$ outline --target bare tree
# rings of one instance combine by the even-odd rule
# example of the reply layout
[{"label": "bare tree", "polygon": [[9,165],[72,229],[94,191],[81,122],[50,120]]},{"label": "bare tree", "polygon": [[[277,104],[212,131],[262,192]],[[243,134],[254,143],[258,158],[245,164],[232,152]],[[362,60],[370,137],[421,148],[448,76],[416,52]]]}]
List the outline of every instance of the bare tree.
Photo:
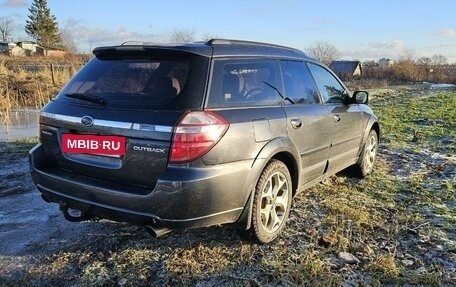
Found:
[{"label": "bare tree", "polygon": [[341,57],[341,52],[333,45],[326,41],[319,41],[314,44],[305,48],[305,52],[311,57],[316,59],[322,62],[327,65],[330,65],[332,61],[336,60]]},{"label": "bare tree", "polygon": [[416,68],[415,68],[417,76],[418,74],[417,80],[422,81],[428,81],[430,73],[432,72],[432,69],[430,68],[431,64],[431,58],[427,57],[422,57],[418,59],[417,58],[416,64]]},{"label": "bare tree", "polygon": [[431,65],[432,63],[432,62],[431,58],[427,57],[422,57],[417,60],[417,64],[423,66],[427,67]]},{"label": "bare tree", "polygon": [[401,53],[399,59],[400,62],[409,62],[414,63],[415,55],[416,54],[414,49],[410,48],[404,48]]},{"label": "bare tree", "polygon": [[78,46],[74,38],[69,31],[65,30],[63,30],[61,34],[62,43],[65,48],[65,50],[69,52],[74,54],[78,53]]},{"label": "bare tree", "polygon": [[11,39],[12,32],[14,28],[14,25],[12,20],[6,17],[2,17],[1,19],[0,17],[0,37],[3,42],[7,42],[10,38]]},{"label": "bare tree", "polygon": [[170,38],[170,42],[173,43],[186,43],[193,42],[195,37],[195,33],[193,30],[185,29],[175,29],[171,34]]},{"label": "bare tree", "polygon": [[432,65],[436,66],[445,65],[448,63],[447,58],[445,56],[438,54],[436,54],[431,57],[431,61]]}]

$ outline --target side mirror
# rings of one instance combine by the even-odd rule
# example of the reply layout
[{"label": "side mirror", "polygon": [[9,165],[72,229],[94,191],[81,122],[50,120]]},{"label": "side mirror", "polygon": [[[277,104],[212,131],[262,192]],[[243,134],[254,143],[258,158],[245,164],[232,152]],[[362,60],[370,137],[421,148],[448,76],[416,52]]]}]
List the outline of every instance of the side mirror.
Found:
[{"label": "side mirror", "polygon": [[367,91],[354,91],[352,99],[353,103],[360,104],[368,104],[369,96]]}]

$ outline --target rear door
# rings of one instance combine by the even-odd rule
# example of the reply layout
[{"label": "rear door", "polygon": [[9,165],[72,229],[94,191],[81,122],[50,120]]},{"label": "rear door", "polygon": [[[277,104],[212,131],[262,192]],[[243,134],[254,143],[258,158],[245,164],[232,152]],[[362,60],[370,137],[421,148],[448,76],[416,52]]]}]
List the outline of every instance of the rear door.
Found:
[{"label": "rear door", "polygon": [[322,66],[312,63],[308,63],[309,68],[316,82],[326,109],[327,109],[332,128],[331,149],[330,153],[329,166],[328,170],[336,172],[355,163],[357,155],[359,151],[362,139],[363,131],[363,125],[362,112],[358,105],[354,105],[346,104],[346,100],[348,96],[348,92],[335,76]]},{"label": "rear door", "polygon": [[[173,128],[186,109],[201,109],[206,81],[206,74],[208,62],[207,58],[183,52],[169,51],[160,51],[137,52],[133,50],[127,52],[107,51],[97,55],[65,86],[56,99],[47,105],[43,110],[40,121],[41,125],[41,139],[46,157],[55,174],[72,175],[83,181],[99,181],[100,185],[108,185],[114,183],[118,186],[154,187],[161,173],[163,173],[167,166]],[[95,141],[107,139],[119,140],[108,147],[118,147],[118,143],[122,144],[125,151],[117,154],[113,151],[99,150],[77,150],[79,143],[84,147],[101,145],[86,140],[91,138]]]},{"label": "rear door", "polygon": [[276,89],[281,89],[279,68],[277,61],[268,59],[246,58],[214,59],[211,83],[211,88],[208,95],[207,108],[215,111],[229,122],[230,126],[227,132],[217,145],[203,158],[204,163],[208,165],[254,159],[265,145],[273,139],[286,136],[286,116],[281,106],[282,100]]},{"label": "rear door", "polygon": [[305,184],[319,177],[324,173],[329,155],[331,140],[331,123],[328,110],[320,101],[317,88],[307,67],[303,62],[295,61],[281,61],[280,63],[283,79],[285,96],[293,100],[296,104],[288,104],[283,107],[287,116],[287,129],[289,137],[297,147],[301,157],[301,183]]}]

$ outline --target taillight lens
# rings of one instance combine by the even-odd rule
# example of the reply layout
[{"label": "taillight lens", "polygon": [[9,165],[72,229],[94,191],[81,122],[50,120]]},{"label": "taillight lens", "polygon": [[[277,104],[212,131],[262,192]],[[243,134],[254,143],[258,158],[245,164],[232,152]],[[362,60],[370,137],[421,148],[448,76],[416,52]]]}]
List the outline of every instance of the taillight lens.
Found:
[{"label": "taillight lens", "polygon": [[171,150],[169,159],[170,163],[182,163],[192,161],[202,156],[206,153],[222,138],[229,126],[228,122],[220,116],[212,112],[206,111],[196,112],[189,112],[181,119],[174,131],[172,139]]}]

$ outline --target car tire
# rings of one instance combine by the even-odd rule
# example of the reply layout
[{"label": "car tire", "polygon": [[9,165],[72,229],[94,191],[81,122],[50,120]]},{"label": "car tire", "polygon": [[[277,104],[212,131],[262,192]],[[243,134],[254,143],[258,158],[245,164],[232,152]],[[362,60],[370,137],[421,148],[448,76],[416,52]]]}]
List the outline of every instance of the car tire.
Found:
[{"label": "car tire", "polygon": [[252,223],[249,232],[253,238],[262,243],[268,243],[276,239],[285,227],[291,208],[292,196],[292,183],[290,174],[286,165],[281,161],[273,159],[267,165],[262,172],[256,185],[252,213]]},{"label": "car tire", "polygon": [[376,130],[371,130],[368,135],[366,142],[364,145],[363,150],[359,159],[358,162],[349,169],[350,174],[356,177],[362,178],[366,176],[372,172],[377,154],[378,146],[378,136]]}]

